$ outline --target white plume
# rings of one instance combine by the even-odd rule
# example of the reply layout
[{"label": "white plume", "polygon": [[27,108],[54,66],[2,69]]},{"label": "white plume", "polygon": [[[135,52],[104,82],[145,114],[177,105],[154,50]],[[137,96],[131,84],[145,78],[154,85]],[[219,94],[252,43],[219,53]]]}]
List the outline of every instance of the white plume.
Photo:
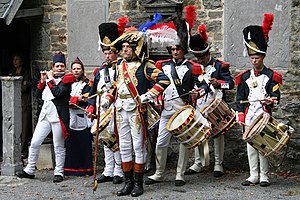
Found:
[{"label": "white plume", "polygon": [[150,44],[150,48],[166,47],[175,45],[179,44],[180,39],[179,38],[177,35],[177,31],[173,29],[168,26],[162,26],[162,27],[152,30],[148,29],[145,34],[147,39],[148,44]]}]

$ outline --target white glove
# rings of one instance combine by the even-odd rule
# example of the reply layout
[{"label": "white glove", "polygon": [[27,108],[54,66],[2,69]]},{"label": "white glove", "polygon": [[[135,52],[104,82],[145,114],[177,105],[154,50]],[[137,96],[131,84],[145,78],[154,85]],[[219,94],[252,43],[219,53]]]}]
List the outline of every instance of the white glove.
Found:
[{"label": "white glove", "polygon": [[103,99],[101,99],[101,103],[100,106],[104,109],[108,109],[109,107],[109,100],[105,98]]},{"label": "white glove", "polygon": [[148,102],[149,101],[149,97],[146,92],[144,95],[143,93],[140,97],[140,100],[142,104],[144,104]]}]

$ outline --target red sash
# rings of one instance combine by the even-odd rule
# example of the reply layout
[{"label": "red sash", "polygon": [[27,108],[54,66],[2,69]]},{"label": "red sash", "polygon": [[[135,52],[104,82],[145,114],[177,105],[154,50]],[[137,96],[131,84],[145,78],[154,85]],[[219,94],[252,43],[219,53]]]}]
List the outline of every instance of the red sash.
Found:
[{"label": "red sash", "polygon": [[140,97],[138,92],[137,89],[133,83],[132,78],[131,79],[129,72],[128,74],[128,69],[127,64],[124,60],[122,63],[122,68],[124,75],[124,81],[127,87],[136,103],[138,108],[138,110],[142,125],[142,129],[144,138],[144,141],[147,142],[147,129],[144,118],[143,113],[146,109],[145,109],[144,105],[142,105],[140,101]]}]

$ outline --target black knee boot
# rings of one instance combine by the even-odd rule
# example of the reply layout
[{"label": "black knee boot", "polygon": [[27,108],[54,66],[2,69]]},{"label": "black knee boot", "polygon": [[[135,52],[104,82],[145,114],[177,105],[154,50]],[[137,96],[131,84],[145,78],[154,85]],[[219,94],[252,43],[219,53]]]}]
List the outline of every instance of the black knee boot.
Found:
[{"label": "black knee boot", "polygon": [[134,186],[132,191],[131,194],[132,197],[137,197],[143,194],[143,179],[144,173],[139,173],[135,172],[134,175]]},{"label": "black knee boot", "polygon": [[119,191],[117,192],[117,196],[121,196],[128,195],[132,192],[134,186],[133,171],[134,170],[132,170],[128,172],[124,172],[125,180],[125,184],[123,188]]}]

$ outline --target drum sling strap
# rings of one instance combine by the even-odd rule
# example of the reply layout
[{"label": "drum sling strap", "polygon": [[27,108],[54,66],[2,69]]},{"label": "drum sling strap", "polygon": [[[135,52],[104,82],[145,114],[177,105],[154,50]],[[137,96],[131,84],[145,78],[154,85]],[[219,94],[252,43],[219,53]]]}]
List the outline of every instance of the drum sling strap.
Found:
[{"label": "drum sling strap", "polygon": [[124,81],[133,98],[136,102],[137,103],[138,111],[141,120],[142,126],[143,135],[144,139],[144,142],[147,143],[147,129],[144,117],[142,110],[146,110],[142,108],[145,105],[142,105],[140,101],[140,97],[136,87],[135,86],[132,81],[132,79],[129,74],[127,65],[125,61],[123,61],[122,64],[122,68],[124,75]]},{"label": "drum sling strap", "polygon": [[110,89],[112,88],[111,79],[110,78],[108,66],[107,65],[104,69],[104,81],[107,88]]},{"label": "drum sling strap", "polygon": [[171,68],[171,75],[177,91],[180,97],[181,98],[185,101],[189,100],[188,99],[188,94],[185,93],[183,85],[182,85],[178,75],[175,67],[175,63],[172,61],[170,62]]}]

